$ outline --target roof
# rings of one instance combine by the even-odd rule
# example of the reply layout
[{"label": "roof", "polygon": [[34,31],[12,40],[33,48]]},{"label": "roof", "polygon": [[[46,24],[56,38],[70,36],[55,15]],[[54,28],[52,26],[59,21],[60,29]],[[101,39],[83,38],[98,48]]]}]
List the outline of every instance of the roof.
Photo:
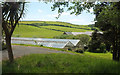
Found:
[{"label": "roof", "polygon": [[92,32],[72,32],[73,35],[77,35],[81,34],[92,35]]},{"label": "roof", "polygon": [[35,44],[40,45],[41,45],[49,47],[60,48],[64,48],[66,46],[70,46],[68,45],[74,46],[78,45],[77,44],[80,40],[66,39],[54,39],[40,38],[22,38],[16,37],[12,37],[12,43],[23,44],[32,44],[37,45]]},{"label": "roof", "polygon": [[[77,35],[81,34],[92,35],[93,31],[89,31],[91,32],[63,32],[66,33],[68,35]],[[102,34],[104,33],[102,32],[97,32]]]}]

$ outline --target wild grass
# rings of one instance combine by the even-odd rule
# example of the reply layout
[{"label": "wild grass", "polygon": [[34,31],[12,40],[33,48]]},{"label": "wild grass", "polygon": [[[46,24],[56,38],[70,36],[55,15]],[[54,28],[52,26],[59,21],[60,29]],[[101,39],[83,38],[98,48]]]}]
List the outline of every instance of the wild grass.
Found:
[{"label": "wild grass", "polygon": [[[69,52],[75,53],[74,55],[68,54],[57,53],[49,54],[36,54],[26,55],[20,58],[15,59],[14,63],[11,64],[7,61],[3,61],[2,65],[3,69],[2,68],[3,73],[89,73],[87,74],[96,73],[111,73],[116,74],[120,73],[119,71],[120,69],[120,62],[113,61],[112,58],[112,54],[110,53],[95,53],[87,52],[80,54],[82,53],[77,53],[70,51]],[[20,44],[23,46],[30,46],[39,47],[41,46],[35,45],[28,45]],[[48,48],[57,50],[66,51],[62,49],[61,49],[46,47],[43,48]]]},{"label": "wild grass", "polygon": [[53,54],[33,54],[24,56],[20,58],[18,58],[14,61],[15,62],[11,64],[7,61],[3,61],[2,65],[3,67],[3,73],[114,73],[118,74],[120,69],[120,62],[112,61],[113,60],[102,58],[104,59],[97,57],[91,56],[83,54],[79,55],[75,55],[65,54],[55,53]]}]

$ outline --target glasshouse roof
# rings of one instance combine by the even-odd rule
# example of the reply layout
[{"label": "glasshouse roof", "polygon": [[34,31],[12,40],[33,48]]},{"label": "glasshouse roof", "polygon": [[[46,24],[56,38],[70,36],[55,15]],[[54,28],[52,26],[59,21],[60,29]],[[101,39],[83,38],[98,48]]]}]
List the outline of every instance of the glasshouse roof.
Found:
[{"label": "glasshouse roof", "polygon": [[77,44],[80,40],[64,39],[54,39],[40,38],[23,38],[19,37],[21,38],[17,37],[12,37],[12,43],[25,44],[32,44],[37,45],[35,44],[40,45],[41,45],[49,47],[60,48],[64,48],[66,46],[76,46]]},{"label": "glasshouse roof", "polygon": [[[71,35],[76,35],[83,34],[90,35],[91,36],[93,32],[94,31],[89,31],[85,32],[64,32],[64,34]],[[97,32],[103,34],[103,32],[99,32],[101,31]]]}]

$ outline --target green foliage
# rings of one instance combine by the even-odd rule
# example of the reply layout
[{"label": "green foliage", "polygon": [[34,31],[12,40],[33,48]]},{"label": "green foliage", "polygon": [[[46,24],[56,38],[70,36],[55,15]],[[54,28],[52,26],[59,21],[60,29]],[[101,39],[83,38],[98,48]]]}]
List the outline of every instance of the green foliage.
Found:
[{"label": "green foliage", "polygon": [[120,52],[119,51],[120,47],[119,43],[120,45],[120,34],[119,36],[120,32],[120,20],[119,22],[120,18],[120,2],[115,2],[117,3],[111,3],[111,4],[106,6],[102,8],[102,11],[98,14],[96,18],[97,22],[96,23],[96,27],[100,28],[103,32],[104,30],[104,38],[102,39],[106,40],[104,41],[112,45],[113,49],[113,60],[115,60],[119,61],[120,57]]},{"label": "green foliage", "polygon": [[40,47],[43,47],[43,45],[40,45]]},{"label": "green foliage", "polygon": [[72,48],[68,48],[69,51],[72,51]]},{"label": "green foliage", "polygon": [[[55,2],[51,8],[52,8],[52,11],[58,10],[58,17],[56,18],[59,18],[62,13],[66,11],[65,7],[67,7],[67,11],[70,11],[70,14],[74,14],[77,15],[81,14],[82,11],[86,9],[89,13],[91,11],[89,9],[95,6],[95,2],[88,2],[90,1],[86,2],[79,2],[75,1],[77,2],[71,2],[71,4],[68,2]],[[98,2],[97,1],[97,3],[98,3]]]},{"label": "green foliage", "polygon": [[[17,58],[10,66],[8,61],[3,61],[2,66],[2,71],[3,75],[5,73],[89,73],[87,74],[96,73],[120,73],[119,71],[120,67],[118,66],[120,66],[120,62],[116,62],[111,60],[112,59],[108,59],[104,58],[105,56],[103,55],[109,56],[109,54],[90,53],[86,53],[78,55],[62,54],[59,53],[55,54],[33,54],[21,57],[22,58]],[[100,58],[100,56],[104,56],[103,58]]]},{"label": "green foliage", "polygon": [[75,35],[77,36],[73,38],[78,39],[80,39],[80,44],[84,46],[87,46],[90,40],[90,36],[85,34],[81,34],[79,35]]},{"label": "green foliage", "polygon": [[59,39],[75,39],[75,36],[73,35],[66,35],[62,34],[62,35],[54,37],[54,38]]},{"label": "green foliage", "polygon": [[84,50],[80,48],[77,48],[75,51],[75,52],[80,53],[84,53]]},{"label": "green foliage", "polygon": [[103,42],[101,33],[100,35],[97,30],[95,30],[92,35],[92,37],[91,41],[90,41],[88,46],[89,48],[88,52],[89,51],[90,52],[101,53],[105,53],[106,52],[105,48],[105,44]]}]

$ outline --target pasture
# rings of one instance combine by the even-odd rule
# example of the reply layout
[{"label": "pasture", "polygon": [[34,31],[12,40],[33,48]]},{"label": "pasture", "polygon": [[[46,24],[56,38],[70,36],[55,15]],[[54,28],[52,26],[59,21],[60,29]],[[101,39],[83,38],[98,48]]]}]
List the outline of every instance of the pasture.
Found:
[{"label": "pasture", "polygon": [[53,38],[53,37],[62,35],[64,32],[79,32],[92,31],[92,27],[87,25],[76,25],[68,23],[62,22],[47,21],[24,21],[20,22],[19,26],[17,26],[14,32],[12,37],[26,37],[41,38]]}]

